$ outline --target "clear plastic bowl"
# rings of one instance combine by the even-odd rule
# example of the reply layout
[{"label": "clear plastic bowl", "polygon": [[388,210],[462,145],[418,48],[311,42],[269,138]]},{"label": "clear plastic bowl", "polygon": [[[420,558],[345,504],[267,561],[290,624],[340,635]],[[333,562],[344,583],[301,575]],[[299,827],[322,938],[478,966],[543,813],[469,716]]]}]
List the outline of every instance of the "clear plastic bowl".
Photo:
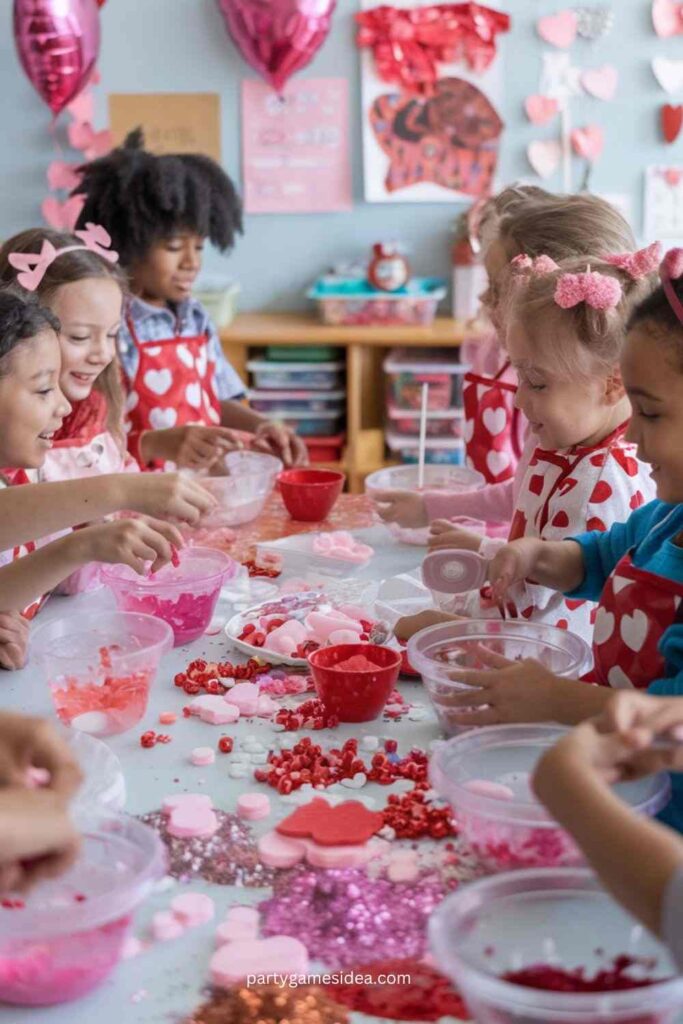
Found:
[{"label": "clear plastic bowl", "polygon": [[[558,826],[531,790],[530,779],[539,758],[570,730],[558,725],[531,724],[486,727],[468,732],[443,743],[436,751],[430,762],[430,780],[435,790],[451,804],[461,835],[487,870],[497,872],[520,868],[573,866],[583,862],[583,856],[569,835]],[[671,788],[668,773],[662,773],[635,781],[614,785],[614,792],[637,812],[654,817],[668,802]]]},{"label": "clear plastic bowl", "polygon": [[449,677],[455,668],[482,668],[478,653],[482,647],[511,660],[535,659],[555,674],[564,677],[578,677],[590,666],[590,649],[584,640],[558,627],[523,620],[470,619],[431,627],[413,635],[408,644],[408,659],[420,675],[434,705],[437,718],[447,736],[462,730],[453,720],[452,716],[463,709],[454,707],[451,702],[452,696],[469,688]]},{"label": "clear plastic bowl", "polygon": [[[666,948],[607,895],[594,875],[587,870],[566,868],[533,870],[503,874],[468,884],[446,899],[432,915],[429,922],[430,946],[439,966],[459,987],[474,1021],[485,1024],[673,1024],[683,1003],[683,983]],[[643,972],[634,967],[632,976],[669,979],[641,988],[612,992],[580,993],[537,990],[502,980],[501,975],[530,966],[548,964],[567,970],[583,967],[590,978],[621,955],[654,960]]]},{"label": "clear plastic bowl", "polygon": [[198,546],[184,548],[178,552],[179,566],[168,564],[152,576],[140,576],[127,565],[104,566],[102,573],[105,582],[113,592],[119,610],[152,615],[168,623],[173,631],[175,647],[191,642],[203,635],[210,623],[223,584],[238,572],[239,566],[233,559],[218,550]]},{"label": "clear plastic bowl", "polygon": [[[477,471],[461,465],[427,464],[424,468],[424,491],[438,491],[455,494],[479,489],[485,485],[485,478]],[[365,491],[372,499],[377,491],[387,490],[404,491],[414,493],[418,492],[419,467],[415,465],[402,465],[377,470],[365,478]],[[393,535],[401,542],[411,544],[426,544],[428,539],[428,529],[418,530],[401,527],[395,524],[388,524]]]},{"label": "clear plastic bowl", "polygon": [[63,723],[83,732],[102,737],[123,732],[135,726],[145,714],[151,685],[156,675],[161,657],[173,646],[173,632],[168,624],[149,615],[116,611],[84,612],[55,619],[37,629],[31,638],[30,655],[40,665],[49,685],[58,716]]},{"label": "clear plastic bowl", "polygon": [[105,743],[98,739],[85,733],[73,729],[63,728],[64,738],[71,748],[83,774],[83,781],[70,806],[73,816],[79,818],[85,813],[121,811],[125,805],[126,795],[125,779],[119,759]]},{"label": "clear plastic bowl", "polygon": [[124,815],[111,815],[92,822],[84,831],[83,845],[77,862],[63,877],[39,884],[24,900],[24,906],[16,910],[0,905],[0,1001],[20,1005],[44,1006],[76,1000],[101,984],[117,966],[137,907],[145,900],[155,882],[164,875],[166,860],[163,845],[155,832],[135,819]]},{"label": "clear plastic bowl", "polygon": [[202,485],[214,495],[219,503],[216,509],[202,518],[200,526],[206,528],[234,527],[252,521],[260,514],[268,497],[274,488],[277,475],[283,468],[282,460],[266,453],[234,451],[227,454],[222,461],[228,475],[215,477],[202,475],[198,477]]}]

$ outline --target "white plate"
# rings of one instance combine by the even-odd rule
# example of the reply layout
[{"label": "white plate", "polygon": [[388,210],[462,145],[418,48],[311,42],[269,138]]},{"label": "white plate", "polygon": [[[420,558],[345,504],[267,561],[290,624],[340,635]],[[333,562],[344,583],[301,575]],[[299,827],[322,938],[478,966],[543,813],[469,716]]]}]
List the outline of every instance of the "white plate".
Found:
[{"label": "white plate", "polygon": [[225,632],[230,642],[236,649],[250,657],[264,656],[271,664],[279,664],[299,668],[308,668],[308,662],[304,659],[289,657],[270,651],[266,648],[256,648],[238,639],[246,623],[252,621],[254,617],[258,615],[260,608],[258,607],[235,615],[225,626]]}]

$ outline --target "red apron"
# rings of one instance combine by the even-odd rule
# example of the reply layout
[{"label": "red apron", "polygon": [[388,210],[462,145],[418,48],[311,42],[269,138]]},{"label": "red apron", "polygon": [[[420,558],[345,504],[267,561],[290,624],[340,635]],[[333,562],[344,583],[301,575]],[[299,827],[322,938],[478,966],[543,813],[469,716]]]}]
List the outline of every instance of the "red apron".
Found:
[{"label": "red apron", "polygon": [[683,584],[635,567],[630,551],[620,560],[607,581],[602,593],[595,621],[593,640],[594,670],[588,679],[613,688],[647,688],[652,681],[663,675],[665,667],[664,659],[658,648],[662,635],[679,618],[683,596]]},{"label": "red apron", "polygon": [[216,365],[209,355],[208,340],[206,334],[184,337],[179,335],[159,341],[140,343],[130,317],[127,323],[139,357],[137,372],[133,380],[127,382],[128,396],[126,406],[129,431],[129,447],[133,452],[137,451],[136,441],[142,432],[192,424],[211,426],[219,425],[221,421],[221,407],[213,382]]},{"label": "red apron", "polygon": [[501,379],[510,367],[508,360],[494,377],[483,376],[470,372],[465,374],[463,384],[463,402],[465,418],[465,435],[468,464],[483,475],[489,484],[502,483],[512,478],[521,454],[521,414],[514,404],[517,386]]}]

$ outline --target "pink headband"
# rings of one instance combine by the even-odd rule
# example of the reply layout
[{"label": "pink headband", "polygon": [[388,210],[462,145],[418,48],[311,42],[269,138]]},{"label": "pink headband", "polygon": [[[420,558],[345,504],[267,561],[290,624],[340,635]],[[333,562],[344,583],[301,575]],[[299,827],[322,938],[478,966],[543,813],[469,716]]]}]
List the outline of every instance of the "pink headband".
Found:
[{"label": "pink headband", "polygon": [[563,309],[570,309],[583,302],[597,310],[608,310],[616,307],[621,300],[623,293],[621,285],[615,278],[588,270],[586,272],[575,274],[564,274],[558,280],[554,295],[555,303]]},{"label": "pink headband", "polygon": [[632,253],[627,252],[618,254],[607,255],[603,257],[606,262],[624,271],[634,280],[639,280],[656,271],[660,265],[661,255],[661,245],[658,241],[647,247]]},{"label": "pink headband", "polygon": [[683,276],[683,248],[674,248],[666,254],[660,266],[659,273],[662,286],[668,301],[679,321],[683,326],[683,304],[676,293],[672,281],[677,280]]},{"label": "pink headband", "polygon": [[11,253],[8,258],[9,264],[21,272],[17,276],[18,283],[28,291],[35,291],[39,286],[49,266],[62,254],[80,250],[88,250],[95,253],[111,264],[118,262],[118,253],[111,249],[111,239],[105,228],[88,222],[84,230],[73,233],[82,240],[83,245],[71,245],[57,251],[50,241],[44,239],[40,253]]}]

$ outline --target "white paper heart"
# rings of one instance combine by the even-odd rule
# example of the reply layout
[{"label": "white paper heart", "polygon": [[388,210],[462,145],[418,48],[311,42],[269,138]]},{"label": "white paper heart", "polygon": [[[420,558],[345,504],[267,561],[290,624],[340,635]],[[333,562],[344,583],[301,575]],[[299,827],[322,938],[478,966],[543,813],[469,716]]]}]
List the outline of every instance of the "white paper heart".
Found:
[{"label": "white paper heart", "polygon": [[618,70],[612,65],[607,64],[598,68],[584,70],[581,76],[581,83],[586,92],[598,99],[605,101],[610,101],[615,97],[619,79]]},{"label": "white paper heart", "polygon": [[181,344],[177,346],[176,351],[178,357],[185,366],[190,369],[194,367],[194,358],[192,353],[186,345]]},{"label": "white paper heart", "polygon": [[647,638],[649,627],[649,621],[647,615],[640,609],[636,609],[632,616],[626,615],[622,617],[620,624],[620,633],[623,641],[629,649],[636,653],[640,652]]},{"label": "white paper heart", "polygon": [[652,70],[655,77],[662,89],[669,93],[677,93],[683,90],[683,60],[670,59],[663,57],[657,57],[652,60]]},{"label": "white paper heart", "polygon": [[507,416],[506,409],[499,405],[496,409],[489,408],[485,409],[482,416],[483,423],[489,433],[492,437],[496,437],[504,431],[507,423]]},{"label": "white paper heart", "polygon": [[507,452],[499,452],[491,450],[486,454],[486,464],[489,471],[493,476],[497,476],[509,466],[510,462],[509,456]]},{"label": "white paper heart", "polygon": [[153,429],[166,429],[174,426],[177,419],[177,411],[173,408],[153,408],[149,415],[149,420]]},{"label": "white paper heart", "polygon": [[528,161],[535,172],[542,178],[548,178],[556,171],[560,163],[562,152],[560,143],[556,140],[538,140],[529,144],[527,148]]},{"label": "white paper heart", "polygon": [[596,616],[593,634],[593,641],[594,645],[599,646],[603,644],[612,636],[614,629],[615,619],[613,614],[606,611],[603,607],[599,607]]},{"label": "white paper heart", "polygon": [[610,687],[614,689],[633,689],[633,684],[624,671],[618,666],[613,666],[609,671],[607,677]]},{"label": "white paper heart", "polygon": [[194,382],[187,385],[185,391],[185,395],[187,403],[194,408],[201,408],[202,393],[200,385],[198,382]]},{"label": "white paper heart", "polygon": [[149,370],[145,372],[143,380],[147,388],[159,396],[166,394],[171,388],[173,378],[170,370],[166,368],[159,370]]}]

